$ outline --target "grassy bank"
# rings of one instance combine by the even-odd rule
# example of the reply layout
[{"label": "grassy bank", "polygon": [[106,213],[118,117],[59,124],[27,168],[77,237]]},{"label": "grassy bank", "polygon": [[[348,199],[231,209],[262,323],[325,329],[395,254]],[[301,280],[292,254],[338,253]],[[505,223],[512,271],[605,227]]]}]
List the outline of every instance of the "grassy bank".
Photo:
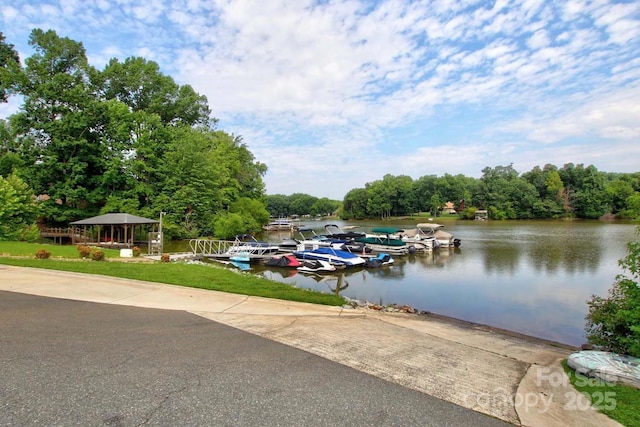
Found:
[{"label": "grassy bank", "polygon": [[640,427],[640,397],[640,390],[629,386],[608,384],[601,381],[578,374],[570,368],[564,360],[562,364],[565,371],[569,377],[572,385],[580,392],[584,394],[592,403],[596,409],[627,427]]},{"label": "grassy bank", "polygon": [[[329,305],[341,305],[345,303],[345,299],[333,295],[295,287],[248,274],[243,274],[213,265],[203,265],[179,263],[163,263],[159,262],[143,263],[119,262],[117,258],[118,251],[110,250],[117,254],[106,255],[112,259],[106,262],[98,262],[86,260],[80,260],[75,246],[44,245],[15,242],[0,242],[0,264],[92,274],[170,284],[175,285],[269,298]],[[51,259],[42,260],[34,259],[34,253],[41,248],[52,252]]]}]

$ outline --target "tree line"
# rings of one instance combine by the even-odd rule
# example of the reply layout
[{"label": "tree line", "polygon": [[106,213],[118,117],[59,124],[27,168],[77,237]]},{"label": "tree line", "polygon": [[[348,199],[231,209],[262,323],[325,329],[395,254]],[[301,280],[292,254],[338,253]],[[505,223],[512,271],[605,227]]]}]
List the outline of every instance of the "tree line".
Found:
[{"label": "tree line", "polygon": [[14,48],[0,32],[0,102],[6,102],[10,94],[23,97],[19,111],[0,123],[0,176],[8,180],[5,184],[23,181],[38,198],[38,217],[43,224],[62,227],[73,221],[108,212],[126,212],[156,219],[164,211],[164,230],[169,236],[190,237],[209,235],[227,237],[236,233],[258,230],[268,219],[269,215],[265,208],[263,177],[268,167],[256,160],[239,136],[217,129],[217,121],[210,118],[210,109],[206,97],[197,93],[188,85],[180,85],[160,71],[158,64],[140,57],[131,57],[124,60],[113,59],[101,70],[90,65],[82,43],[58,35],[53,31],[34,29],[28,39],[35,52],[22,62]]},{"label": "tree line", "polygon": [[296,193],[289,195],[276,194],[266,196],[266,209],[272,217],[287,217],[295,215],[300,216],[327,216],[336,213],[341,204],[341,201],[332,200],[326,198],[320,198],[302,193]]},{"label": "tree line", "polygon": [[619,218],[634,218],[640,214],[640,173],[610,173],[598,171],[595,166],[569,163],[560,168],[549,163],[543,167],[536,166],[531,171],[520,174],[512,165],[488,167],[482,170],[482,177],[478,179],[460,175],[426,175],[415,180],[405,175],[395,176],[388,174],[383,179],[368,183],[364,187],[350,190],[344,197],[341,215],[343,219],[381,218],[410,215],[417,212],[429,212],[434,216],[438,215],[448,202],[452,202],[460,217],[473,219],[477,209],[487,210],[490,219],[547,219],[571,217],[593,219],[609,214]]}]

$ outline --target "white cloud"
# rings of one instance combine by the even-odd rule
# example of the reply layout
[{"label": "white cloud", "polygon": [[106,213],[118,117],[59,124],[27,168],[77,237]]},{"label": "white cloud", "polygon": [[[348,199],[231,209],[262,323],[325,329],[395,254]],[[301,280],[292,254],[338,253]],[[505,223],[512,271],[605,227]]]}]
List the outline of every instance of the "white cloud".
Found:
[{"label": "white cloud", "polygon": [[[222,129],[242,136],[258,160],[268,164],[267,192],[303,192],[340,198],[350,189],[388,173],[419,176],[423,173],[478,173],[484,166],[541,160],[540,164],[555,162],[594,163],[602,170],[640,170],[638,158],[626,154],[624,163],[614,161],[638,136],[640,93],[640,31],[638,2],[574,1],[556,3],[534,0],[483,2],[383,0],[290,1],[278,0],[154,0],[150,2],[90,0],[42,0],[27,3],[23,1],[0,8],[1,25],[23,51],[31,27],[42,26],[83,42],[93,65],[102,66],[112,57],[142,56],[159,63],[162,70],[206,95]],[[435,151],[456,160],[440,163],[434,172],[419,166]],[[411,128],[410,134],[400,136],[398,131]],[[601,150],[602,143],[615,149]]]}]

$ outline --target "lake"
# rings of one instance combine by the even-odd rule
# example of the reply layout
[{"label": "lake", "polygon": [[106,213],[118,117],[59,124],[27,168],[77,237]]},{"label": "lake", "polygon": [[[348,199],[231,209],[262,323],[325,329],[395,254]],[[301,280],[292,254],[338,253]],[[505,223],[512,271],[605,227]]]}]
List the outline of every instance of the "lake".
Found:
[{"label": "lake", "polygon": [[[374,269],[344,270],[338,273],[324,276],[306,276],[294,270],[254,268],[253,272],[277,281],[324,292],[339,292],[342,296],[375,303],[408,305],[421,310],[488,325],[576,346],[585,342],[584,327],[588,300],[592,294],[606,296],[617,274],[622,272],[617,261],[626,255],[626,242],[638,239],[635,224],[594,221],[446,221],[444,229],[463,241],[459,249],[442,249],[431,254],[396,257],[393,267]],[[352,222],[330,221],[340,225],[357,224],[365,230],[378,226],[413,228],[417,222]],[[286,232],[261,235],[262,240],[278,242],[290,235]],[[304,224],[321,234],[326,221],[311,221]]]}]

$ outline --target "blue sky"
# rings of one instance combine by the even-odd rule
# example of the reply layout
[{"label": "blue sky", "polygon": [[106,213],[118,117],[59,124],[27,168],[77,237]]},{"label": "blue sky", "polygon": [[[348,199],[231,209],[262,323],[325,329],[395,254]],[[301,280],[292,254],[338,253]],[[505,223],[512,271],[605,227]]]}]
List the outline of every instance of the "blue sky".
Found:
[{"label": "blue sky", "polygon": [[[521,173],[549,163],[562,167],[567,162],[591,164],[606,172],[640,172],[640,1],[429,1],[187,0],[15,0],[0,6],[0,29],[24,58],[32,54],[27,39],[32,28],[53,29],[59,34],[84,43],[91,64],[101,69],[111,57],[140,56],[157,62],[165,74],[205,95],[221,129],[243,137],[251,152],[270,169],[265,178],[268,194],[301,192],[341,200],[346,192],[389,174],[413,176],[455,174],[479,177],[484,167],[512,164]],[[0,117],[5,117],[20,108],[18,100],[0,106]]]}]

